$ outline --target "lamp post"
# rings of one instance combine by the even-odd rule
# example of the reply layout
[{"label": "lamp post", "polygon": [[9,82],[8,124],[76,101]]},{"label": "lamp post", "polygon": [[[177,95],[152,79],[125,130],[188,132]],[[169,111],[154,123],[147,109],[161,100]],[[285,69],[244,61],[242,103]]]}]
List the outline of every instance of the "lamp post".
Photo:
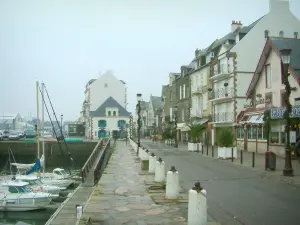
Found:
[{"label": "lamp post", "polygon": [[130,126],[130,139],[132,139],[132,135],[133,121],[133,117],[131,113],[130,115],[130,122],[129,120]]},{"label": "lamp post", "polygon": [[175,132],[175,143],[174,147],[177,148],[178,148],[177,132],[177,116],[178,106],[175,105],[173,109],[174,113],[174,118]]},{"label": "lamp post", "polygon": [[138,120],[138,141],[137,145],[138,143],[137,150],[137,156],[139,156],[140,139],[140,135],[141,123],[141,114],[140,116],[141,110],[141,106],[142,94],[138,93],[137,96],[138,105],[137,103]]},{"label": "lamp post", "polygon": [[286,111],[285,109],[284,117],[286,121],[286,129],[287,135],[285,153],[285,165],[283,171],[283,175],[286,176],[293,176],[293,171],[291,159],[290,138],[290,114],[292,110],[292,107],[290,102],[291,88],[289,81],[289,67],[291,59],[291,49],[284,49],[280,50],[281,55],[282,67],[283,68],[282,73],[283,82],[285,86],[285,90],[286,92],[284,97],[285,97],[284,101],[286,106]]}]

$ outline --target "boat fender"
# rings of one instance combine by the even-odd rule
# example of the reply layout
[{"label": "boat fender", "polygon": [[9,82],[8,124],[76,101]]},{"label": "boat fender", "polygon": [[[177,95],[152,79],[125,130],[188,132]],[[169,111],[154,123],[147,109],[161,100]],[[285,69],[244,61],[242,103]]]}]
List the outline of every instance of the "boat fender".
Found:
[{"label": "boat fender", "polygon": [[43,189],[43,187],[41,185],[40,188],[41,192]]}]

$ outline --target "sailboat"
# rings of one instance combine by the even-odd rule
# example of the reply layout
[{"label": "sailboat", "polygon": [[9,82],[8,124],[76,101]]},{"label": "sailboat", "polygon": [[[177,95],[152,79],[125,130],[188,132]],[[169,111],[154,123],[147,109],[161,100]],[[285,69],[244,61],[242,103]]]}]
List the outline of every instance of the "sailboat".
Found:
[{"label": "sailboat", "polygon": [[[13,162],[15,163],[11,163],[11,165],[16,167],[19,170],[28,170],[32,168],[35,164],[36,163],[26,164],[19,163]],[[45,159],[44,157],[44,153],[39,160],[42,167],[43,167]]]}]

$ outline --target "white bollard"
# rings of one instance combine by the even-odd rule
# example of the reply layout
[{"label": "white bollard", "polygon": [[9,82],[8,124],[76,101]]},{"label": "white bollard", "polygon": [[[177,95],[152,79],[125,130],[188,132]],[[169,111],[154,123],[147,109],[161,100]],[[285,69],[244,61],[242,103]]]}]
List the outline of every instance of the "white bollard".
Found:
[{"label": "white bollard", "polygon": [[165,164],[160,157],[156,163],[155,174],[155,182],[161,182],[165,181]]},{"label": "white bollard", "polygon": [[151,174],[155,173],[156,163],[156,157],[153,152],[149,158],[149,166],[148,173],[153,173]]},{"label": "white bollard", "polygon": [[145,151],[143,147],[141,146],[139,149],[139,157],[142,161],[142,158],[144,158]]},{"label": "white bollard", "polygon": [[83,206],[80,205],[76,205],[76,215],[77,219],[80,219],[83,213]]},{"label": "white bollard", "polygon": [[141,155],[141,160],[149,160],[149,150],[147,149],[143,151],[143,155]]},{"label": "white bollard", "polygon": [[174,166],[172,166],[170,171],[167,172],[166,187],[166,198],[169,199],[177,199],[179,194],[179,174],[177,170],[176,170]]},{"label": "white bollard", "polygon": [[188,208],[188,225],[206,225],[207,223],[207,201],[206,190],[202,189],[199,182],[197,182],[196,184],[195,182],[195,187],[189,191]]}]

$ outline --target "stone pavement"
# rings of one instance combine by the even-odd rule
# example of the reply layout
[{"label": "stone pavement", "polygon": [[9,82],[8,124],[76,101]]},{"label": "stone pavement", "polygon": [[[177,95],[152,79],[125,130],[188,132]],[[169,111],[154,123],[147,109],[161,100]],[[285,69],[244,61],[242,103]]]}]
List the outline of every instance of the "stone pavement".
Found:
[{"label": "stone pavement", "polygon": [[[254,168],[252,163],[253,157],[253,153],[245,151],[241,152],[240,148],[237,152],[237,158],[232,162],[230,158],[225,160],[217,158],[218,154],[217,153],[217,147],[215,146],[213,152],[211,146],[207,147],[208,146],[203,146],[203,157],[210,157],[225,163],[231,163],[236,166],[244,167],[252,170],[258,172],[260,177],[265,178],[271,179],[276,181],[286,183],[295,186],[300,187],[300,164],[298,160],[292,160],[292,164],[294,171],[294,177],[283,177],[282,172],[284,167],[285,161],[284,157],[280,156],[277,156],[276,161],[276,171],[265,170],[265,155],[263,154],[255,153],[254,162]],[[188,152],[187,148],[187,144],[180,143],[178,149],[173,147],[172,145],[165,144],[158,142],[155,143],[159,145],[163,148],[176,150],[181,151],[186,151]],[[150,143],[153,141],[144,139],[144,143]],[[243,154],[243,161],[241,164],[241,153]],[[202,154],[202,150],[201,148],[199,154]],[[191,151],[190,154],[194,154]]]},{"label": "stone pavement", "polygon": [[[126,146],[125,142],[117,141],[116,149],[111,157],[110,161],[103,175],[89,200],[84,209],[83,215],[79,221],[79,225],[88,224],[119,225],[123,224],[138,225],[157,224],[155,225],[166,224],[178,225],[181,224],[187,224],[186,220],[187,214],[187,204],[175,204],[161,205],[155,204],[147,192],[143,177],[139,175],[140,169],[140,163],[135,160],[136,156],[131,150],[131,146],[129,144]],[[212,221],[212,218],[209,217],[209,225],[218,224]]]}]

